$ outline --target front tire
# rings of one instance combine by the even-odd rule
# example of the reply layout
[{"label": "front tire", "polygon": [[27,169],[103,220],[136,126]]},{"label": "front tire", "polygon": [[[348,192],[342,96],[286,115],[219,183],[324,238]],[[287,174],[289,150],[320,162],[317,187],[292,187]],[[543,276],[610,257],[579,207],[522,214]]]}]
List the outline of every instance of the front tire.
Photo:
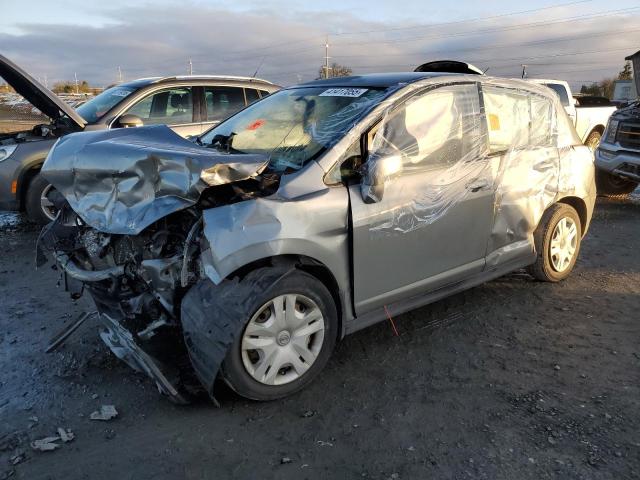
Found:
[{"label": "front tire", "polygon": [[626,197],[637,188],[638,183],[633,181],[622,178],[600,170],[596,170],[596,178],[597,194],[604,196],[618,198],[622,199]]},{"label": "front tire", "polygon": [[601,141],[602,135],[600,132],[596,131],[592,131],[587,138],[584,143],[585,147],[586,145],[594,154]]},{"label": "front tire", "polygon": [[302,389],[314,379],[326,364],[336,343],[338,324],[337,310],[331,295],[322,282],[305,272],[295,270],[276,281],[269,289],[255,295],[247,304],[245,325],[240,335],[235,338],[221,366],[221,377],[236,393],[246,398],[263,401],[278,399],[292,394]]},{"label": "front tire", "polygon": [[29,184],[25,201],[25,207],[29,220],[38,224],[44,225],[50,222],[55,218],[57,211],[47,196],[53,187],[39,172],[33,178]]},{"label": "front tire", "polygon": [[529,273],[540,281],[553,282],[558,282],[568,277],[574,268],[580,249],[582,231],[579,217],[575,209],[567,204],[558,203],[551,206],[544,214],[538,226],[534,232],[534,240],[537,256],[535,263],[528,268]]}]

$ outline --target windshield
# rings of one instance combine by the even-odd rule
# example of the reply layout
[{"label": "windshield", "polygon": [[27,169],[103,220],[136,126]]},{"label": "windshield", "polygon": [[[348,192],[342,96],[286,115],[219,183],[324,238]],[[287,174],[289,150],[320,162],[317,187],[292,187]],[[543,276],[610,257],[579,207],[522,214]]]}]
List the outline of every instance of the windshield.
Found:
[{"label": "windshield", "polygon": [[270,170],[280,172],[290,169],[298,170],[323,151],[337,142],[356,122],[361,116],[385,96],[385,90],[361,88],[306,87],[279,91],[249,107],[207,132],[199,139],[203,145],[223,149],[231,153],[255,153],[268,155],[270,159]]},{"label": "windshield", "polygon": [[115,86],[104,91],[92,99],[76,108],[76,111],[89,123],[93,123],[100,119],[104,114],[130,94],[136,90],[134,88],[121,86]]}]

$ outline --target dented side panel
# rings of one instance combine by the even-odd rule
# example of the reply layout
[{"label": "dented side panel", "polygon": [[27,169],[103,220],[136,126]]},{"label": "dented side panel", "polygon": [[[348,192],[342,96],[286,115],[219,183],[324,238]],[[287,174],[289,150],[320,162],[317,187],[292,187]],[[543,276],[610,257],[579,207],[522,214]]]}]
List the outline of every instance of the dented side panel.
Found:
[{"label": "dented side panel", "polygon": [[287,200],[276,196],[251,200],[207,210],[203,213],[206,248],[202,255],[204,271],[207,277],[217,284],[238,269],[258,260],[285,255],[296,255],[308,257],[326,266],[334,277],[343,295],[348,298],[349,283],[348,252],[348,194],[344,187],[324,188],[317,192],[293,199]]}]

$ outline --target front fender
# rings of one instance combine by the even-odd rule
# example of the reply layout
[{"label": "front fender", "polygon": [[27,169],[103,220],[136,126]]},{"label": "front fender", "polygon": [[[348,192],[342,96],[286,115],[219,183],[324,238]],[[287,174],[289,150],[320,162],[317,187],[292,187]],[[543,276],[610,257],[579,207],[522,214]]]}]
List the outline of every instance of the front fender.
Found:
[{"label": "front fender", "polygon": [[291,200],[286,200],[276,196],[250,200],[207,210],[203,213],[204,225],[204,240],[202,261],[205,273],[216,285],[235,271],[258,260],[283,255],[300,255],[312,258],[326,266],[331,271],[341,291],[349,290],[348,221],[348,193],[345,187],[326,188],[326,189]]}]

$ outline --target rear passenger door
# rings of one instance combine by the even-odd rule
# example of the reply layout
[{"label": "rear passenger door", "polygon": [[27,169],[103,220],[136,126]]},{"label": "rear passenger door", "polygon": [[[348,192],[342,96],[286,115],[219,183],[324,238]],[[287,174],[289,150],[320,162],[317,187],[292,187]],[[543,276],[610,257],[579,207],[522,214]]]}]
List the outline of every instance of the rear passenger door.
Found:
[{"label": "rear passenger door", "polygon": [[[245,97],[245,90],[250,90],[241,87],[231,86],[204,86],[202,133],[244,108],[247,104],[247,100]],[[251,100],[249,104],[258,99],[250,96]],[[256,98],[257,96],[257,91],[253,90]]]},{"label": "rear passenger door", "polygon": [[487,269],[510,262],[518,262],[533,255],[532,233],[536,227],[536,223],[546,208],[553,200],[558,190],[559,168],[559,154],[557,146],[557,113],[550,99],[529,91],[496,85],[482,85],[482,94],[487,123],[489,155],[492,169],[496,174],[496,214],[487,249]]}]

